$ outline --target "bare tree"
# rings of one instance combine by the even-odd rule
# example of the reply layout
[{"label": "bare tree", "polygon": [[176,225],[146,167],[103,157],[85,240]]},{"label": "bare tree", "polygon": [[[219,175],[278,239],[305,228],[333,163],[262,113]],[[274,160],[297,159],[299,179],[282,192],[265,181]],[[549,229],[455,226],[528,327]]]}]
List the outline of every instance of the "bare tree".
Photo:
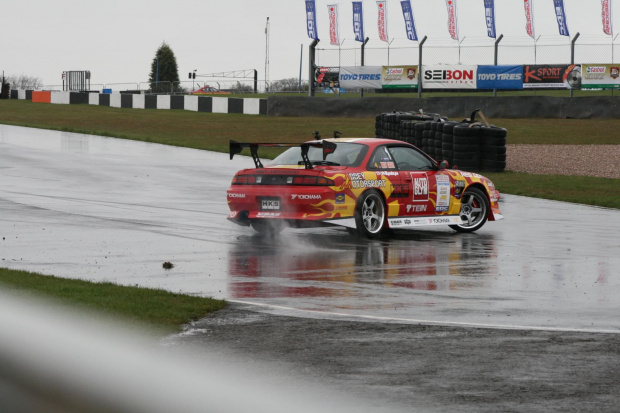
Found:
[{"label": "bare tree", "polygon": [[16,90],[16,89],[31,90],[36,90],[42,88],[42,82],[40,78],[32,76],[22,74],[18,76],[16,75],[11,75],[6,77],[6,82],[10,84],[11,89]]},{"label": "bare tree", "polygon": [[[299,91],[299,78],[289,78],[287,79],[282,79],[271,83],[270,87],[270,91],[273,92],[297,91]],[[303,81],[302,84],[302,90],[307,90],[307,82]]]}]

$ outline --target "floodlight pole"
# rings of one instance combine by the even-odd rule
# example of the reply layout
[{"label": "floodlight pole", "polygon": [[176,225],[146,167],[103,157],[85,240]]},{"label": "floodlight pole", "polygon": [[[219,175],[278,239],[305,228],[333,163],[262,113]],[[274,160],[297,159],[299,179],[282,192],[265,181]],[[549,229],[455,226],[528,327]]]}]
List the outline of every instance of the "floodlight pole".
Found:
[{"label": "floodlight pole", "polygon": [[[494,65],[497,66],[498,64],[498,46],[500,42],[503,38],[503,34],[500,34],[500,35],[495,42],[494,49]],[[493,94],[494,97],[498,96],[497,95],[497,89],[494,89]]]},{"label": "floodlight pole", "polygon": [[315,50],[316,46],[320,40],[316,38],[309,47],[309,95],[310,97],[314,96],[314,85],[315,57]]},{"label": "floodlight pole", "polygon": [[[578,31],[571,42],[571,65],[575,64],[574,63],[575,55],[575,45],[576,41],[580,35],[580,34]],[[573,95],[573,89],[571,86],[570,91],[570,96],[572,99]]]},{"label": "floodlight pole", "polygon": [[423,46],[427,39],[427,36],[425,36],[419,44],[419,55],[418,76],[418,99],[421,99],[422,95],[422,71],[423,65],[422,67],[423,51]]},{"label": "floodlight pole", "polygon": [[[369,40],[369,37],[366,37],[361,47],[361,64],[362,68],[364,66],[365,58],[365,47]],[[360,92],[360,97],[363,97],[364,95],[363,85]]]}]

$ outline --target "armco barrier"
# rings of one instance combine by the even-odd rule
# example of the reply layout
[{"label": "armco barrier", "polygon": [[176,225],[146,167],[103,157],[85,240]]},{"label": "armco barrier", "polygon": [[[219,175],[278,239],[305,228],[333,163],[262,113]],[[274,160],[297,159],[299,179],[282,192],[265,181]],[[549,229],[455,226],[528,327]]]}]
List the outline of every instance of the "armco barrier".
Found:
[{"label": "armco barrier", "polygon": [[373,117],[377,114],[396,111],[417,112],[421,109],[425,112],[440,113],[452,119],[459,120],[469,116],[474,109],[481,109],[488,118],[572,118],[578,119],[599,118],[620,118],[620,99],[613,97],[589,97],[569,98],[537,96],[524,96],[522,97],[450,97],[419,99],[378,97],[341,99],[335,98],[281,97],[269,97],[267,112],[270,116],[296,116],[335,117]]}]

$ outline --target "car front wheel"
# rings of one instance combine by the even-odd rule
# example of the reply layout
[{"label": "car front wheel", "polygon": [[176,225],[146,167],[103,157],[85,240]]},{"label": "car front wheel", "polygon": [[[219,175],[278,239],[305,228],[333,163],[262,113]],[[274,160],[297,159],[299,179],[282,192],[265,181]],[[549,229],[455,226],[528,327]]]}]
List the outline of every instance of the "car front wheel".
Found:
[{"label": "car front wheel", "polygon": [[369,238],[376,238],[382,235],[385,229],[386,217],[386,208],[382,197],[377,191],[371,190],[366,192],[359,198],[356,209],[355,218],[357,230],[360,235],[363,235]]},{"label": "car front wheel", "polygon": [[486,223],[490,208],[489,200],[488,199],[484,192],[476,188],[470,188],[466,190],[461,199],[461,204],[460,217],[463,223],[459,225],[450,225],[451,228],[459,232],[472,232],[477,230],[483,226]]}]

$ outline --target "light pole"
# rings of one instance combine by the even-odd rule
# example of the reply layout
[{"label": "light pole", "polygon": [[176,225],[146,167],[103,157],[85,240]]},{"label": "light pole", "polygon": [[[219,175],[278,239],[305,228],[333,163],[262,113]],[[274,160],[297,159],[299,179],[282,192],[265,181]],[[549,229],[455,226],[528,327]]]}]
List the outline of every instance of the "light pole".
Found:
[{"label": "light pole", "polygon": [[269,17],[267,17],[266,25],[265,30],[266,41],[265,62],[265,91],[268,92],[269,72]]},{"label": "light pole", "polygon": [[192,86],[192,90],[195,90],[194,84],[195,82],[195,80],[197,69],[195,69],[194,68],[193,73],[192,80],[193,78]]}]

